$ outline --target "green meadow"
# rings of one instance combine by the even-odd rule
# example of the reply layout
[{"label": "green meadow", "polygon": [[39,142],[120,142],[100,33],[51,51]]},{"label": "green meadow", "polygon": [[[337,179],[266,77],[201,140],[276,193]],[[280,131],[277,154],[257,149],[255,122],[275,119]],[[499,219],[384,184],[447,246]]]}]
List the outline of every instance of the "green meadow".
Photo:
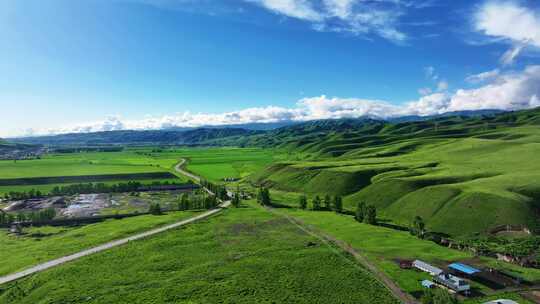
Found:
[{"label": "green meadow", "polygon": [[345,208],[352,211],[360,201],[376,206],[379,214],[399,225],[409,225],[416,215],[425,219],[428,230],[457,235],[486,232],[491,228],[506,224],[524,225],[535,230],[539,225],[536,215],[540,207],[540,135],[537,127],[517,127],[492,132],[488,135],[459,138],[415,138],[399,140],[384,144],[375,144],[360,148],[352,148],[338,157],[320,156],[313,160],[277,162],[250,177],[252,182],[269,186],[273,189],[292,192],[324,195],[344,195]]},{"label": "green meadow", "polygon": [[120,247],[75,261],[4,286],[0,287],[0,303],[7,303],[148,303],[397,303],[385,288],[372,275],[335,249],[320,243],[317,239],[306,234],[283,218],[273,215],[250,202],[241,208],[227,210],[221,215],[141,241],[136,241]]},{"label": "green meadow", "polygon": [[17,236],[11,234],[5,229],[0,229],[0,260],[7,261],[0,264],[0,276],[22,270],[43,262],[76,252],[117,239],[125,237],[160,226],[194,216],[197,212],[186,211],[170,212],[160,216],[146,215],[122,219],[113,219],[93,224],[71,227],[53,227],[49,226],[25,228],[23,235]]},{"label": "green meadow", "polygon": [[188,161],[188,169],[193,172],[211,181],[217,182],[221,181],[225,178],[242,178],[246,177],[254,172],[260,171],[273,162],[279,160],[284,159],[286,155],[278,151],[270,149],[250,148],[193,148],[189,149],[176,149],[173,153],[187,159]]}]

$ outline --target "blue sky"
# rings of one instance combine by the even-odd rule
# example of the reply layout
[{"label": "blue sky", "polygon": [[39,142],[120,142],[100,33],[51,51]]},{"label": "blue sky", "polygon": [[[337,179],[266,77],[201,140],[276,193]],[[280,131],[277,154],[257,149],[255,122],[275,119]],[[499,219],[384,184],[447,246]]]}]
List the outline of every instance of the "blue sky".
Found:
[{"label": "blue sky", "polygon": [[456,110],[493,108],[520,109],[540,105],[540,52],[540,4],[536,1],[511,1],[315,0],[197,0],[5,0],[0,3],[0,106],[3,115],[0,136],[126,129],[151,129],[182,126],[366,116],[385,117],[405,115],[427,115]]}]

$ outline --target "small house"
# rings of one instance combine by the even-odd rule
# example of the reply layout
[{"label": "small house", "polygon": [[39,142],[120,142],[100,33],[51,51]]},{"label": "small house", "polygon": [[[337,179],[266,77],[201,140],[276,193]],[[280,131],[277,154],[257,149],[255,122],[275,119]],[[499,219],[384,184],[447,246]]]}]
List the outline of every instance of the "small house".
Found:
[{"label": "small house", "polygon": [[463,292],[467,293],[470,289],[470,285],[463,279],[453,275],[445,273],[440,273],[442,274],[437,275],[434,277],[434,281],[458,293]]},{"label": "small house", "polygon": [[427,263],[419,260],[415,260],[412,265],[416,268],[420,270],[428,273],[432,275],[433,276],[439,275],[439,274],[443,273],[443,270]]}]

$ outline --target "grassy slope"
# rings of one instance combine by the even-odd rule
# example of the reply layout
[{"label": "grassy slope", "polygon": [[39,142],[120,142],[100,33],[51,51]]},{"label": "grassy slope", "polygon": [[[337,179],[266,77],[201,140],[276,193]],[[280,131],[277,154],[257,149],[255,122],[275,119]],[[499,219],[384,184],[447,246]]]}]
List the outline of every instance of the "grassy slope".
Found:
[{"label": "grassy slope", "polygon": [[104,222],[77,227],[37,227],[25,229],[25,235],[19,237],[8,234],[4,229],[0,231],[0,242],[2,250],[0,250],[0,260],[10,262],[0,263],[0,276],[24,269],[37,264],[101,244],[111,240],[122,238],[154,227],[181,220],[192,216],[197,213],[187,212],[173,212],[160,216],[146,215],[118,220],[108,220]]},{"label": "grassy slope", "polygon": [[[536,215],[540,206],[540,163],[536,160],[540,152],[540,128],[535,126],[506,128],[492,133],[489,139],[476,137],[454,138],[441,138],[417,144],[418,140],[412,139],[368,148],[354,149],[336,158],[323,158],[317,162],[304,161],[276,164],[253,176],[252,181],[269,185],[276,189],[309,193],[346,195],[345,207],[353,211],[358,202],[363,201],[377,206],[381,214],[399,224],[408,225],[416,215],[421,215],[426,220],[428,229],[457,235],[485,231],[491,227],[503,224],[524,224],[531,227],[538,225]],[[398,153],[393,153],[404,145],[411,141],[414,149]]]},{"label": "grassy slope", "polygon": [[139,241],[62,266],[6,286],[0,293],[0,303],[72,303],[76,302],[99,303],[396,303],[385,289],[371,275],[331,249],[323,245],[307,246],[309,242],[319,243],[315,239],[305,234],[286,221],[252,205],[244,208],[229,210],[217,217],[185,228],[171,231],[144,241]]}]

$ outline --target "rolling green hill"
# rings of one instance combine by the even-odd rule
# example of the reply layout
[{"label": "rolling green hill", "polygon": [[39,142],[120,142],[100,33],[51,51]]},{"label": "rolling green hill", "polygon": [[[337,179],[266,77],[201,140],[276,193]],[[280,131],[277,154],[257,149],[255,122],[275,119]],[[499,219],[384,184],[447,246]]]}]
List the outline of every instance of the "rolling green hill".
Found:
[{"label": "rolling green hill", "polygon": [[[278,146],[291,148],[307,156],[306,160],[277,163],[250,177],[255,184],[264,184],[280,190],[313,194],[345,195],[345,207],[352,211],[360,201],[377,206],[380,215],[398,224],[408,225],[416,215],[423,216],[429,230],[458,235],[481,232],[502,224],[523,224],[536,230],[540,208],[540,109],[524,111],[471,118],[458,116],[444,117],[426,121],[398,123],[393,124],[367,121],[342,130],[334,129],[324,132],[318,130],[314,132],[296,126],[279,130],[280,134],[287,134]],[[299,138],[293,147],[294,138]],[[260,135],[256,140],[263,142]]]}]

